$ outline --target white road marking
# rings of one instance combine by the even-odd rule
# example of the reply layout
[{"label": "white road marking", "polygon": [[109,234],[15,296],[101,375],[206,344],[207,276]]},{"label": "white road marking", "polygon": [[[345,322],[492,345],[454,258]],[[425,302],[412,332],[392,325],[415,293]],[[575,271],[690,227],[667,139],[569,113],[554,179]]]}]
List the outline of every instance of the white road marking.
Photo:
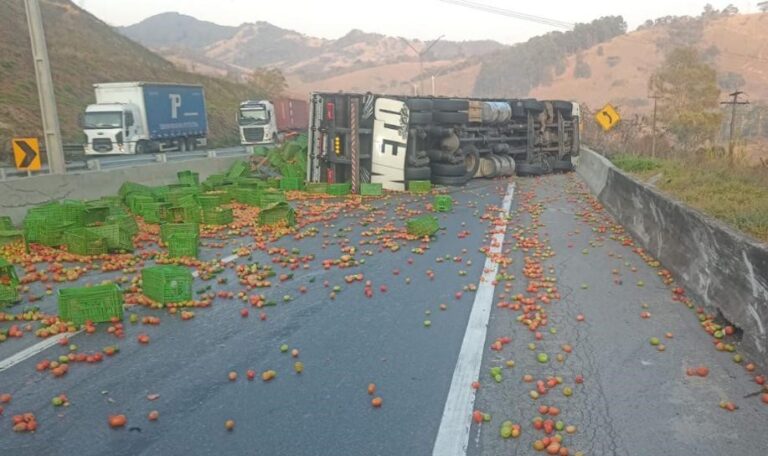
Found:
[{"label": "white road marking", "polygon": [[[454,372],[433,451],[433,456],[457,456],[466,454],[471,426],[471,417],[475,399],[475,392],[470,383],[478,379],[482,360],[488,323],[492,305],[495,288],[492,284],[498,271],[498,264],[486,257],[483,276],[481,276],[473,305]],[[508,216],[514,195],[515,185],[509,183],[503,203],[503,214]],[[504,239],[504,231],[493,235],[490,252],[500,254]]]},{"label": "white road marking", "polygon": [[71,333],[64,333],[53,336],[43,340],[42,341],[27,348],[4,360],[0,361],[0,372],[4,371],[17,364],[59,343],[61,339],[67,337],[71,338],[83,331],[81,330]]},{"label": "white road marking", "polygon": [[[50,337],[19,352],[1,361],[0,362],[0,373],[22,362],[31,357],[36,355],[49,348],[59,343],[60,340],[65,337],[72,338],[83,331],[79,330],[73,333],[65,333]],[[239,257],[236,255],[231,255],[222,259],[222,263],[228,263],[233,261]],[[194,270],[192,274],[195,278],[199,276],[199,272]]]}]

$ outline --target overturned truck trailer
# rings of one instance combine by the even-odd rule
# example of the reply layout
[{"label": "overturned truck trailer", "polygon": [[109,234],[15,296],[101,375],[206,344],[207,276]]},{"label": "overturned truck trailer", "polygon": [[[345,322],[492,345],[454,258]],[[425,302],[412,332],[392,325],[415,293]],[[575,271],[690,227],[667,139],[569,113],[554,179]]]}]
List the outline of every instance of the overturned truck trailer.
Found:
[{"label": "overturned truck trailer", "polygon": [[307,180],[311,182],[351,182],[354,189],[361,183],[382,183],[385,189],[405,190],[410,180],[431,180],[434,184],[461,185],[473,178],[490,178],[508,175],[540,175],[558,171],[572,171],[571,158],[579,154],[579,105],[568,101],[540,101],[532,99],[503,100],[426,97],[341,93],[313,93],[310,102],[310,114]]}]

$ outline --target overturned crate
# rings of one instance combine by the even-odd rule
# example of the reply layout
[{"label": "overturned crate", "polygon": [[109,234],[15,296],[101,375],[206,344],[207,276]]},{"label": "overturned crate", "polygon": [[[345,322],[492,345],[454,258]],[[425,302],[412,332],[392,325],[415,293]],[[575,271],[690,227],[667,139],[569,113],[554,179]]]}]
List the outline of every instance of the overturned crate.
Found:
[{"label": "overturned crate", "polygon": [[408,234],[421,237],[434,235],[439,229],[439,224],[436,217],[428,215],[419,217],[408,220],[406,225]]},{"label": "overturned crate", "polygon": [[233,211],[231,208],[210,208],[202,210],[202,223],[208,225],[227,225],[233,222],[234,218]]},{"label": "overturned crate", "polygon": [[20,298],[19,293],[19,286],[20,282],[13,265],[3,258],[0,258],[0,308],[17,302]]},{"label": "overturned crate", "polygon": [[93,256],[106,254],[108,250],[107,240],[102,236],[94,232],[88,228],[78,227],[67,230],[64,234],[64,242],[67,246],[68,252],[83,256]]},{"label": "overturned crate", "polygon": [[95,323],[108,322],[114,318],[123,319],[123,293],[116,284],[106,284],[92,287],[74,288],[64,288],[58,290],[58,306],[59,316],[62,321],[71,322],[79,326],[88,321]]},{"label": "overturned crate", "polygon": [[160,230],[160,237],[163,242],[167,243],[172,235],[178,234],[199,235],[199,225],[196,223],[166,223],[161,225]]},{"label": "overturned crate", "polygon": [[448,212],[452,210],[453,206],[453,201],[451,197],[447,195],[438,195],[434,197],[433,207],[436,212]]},{"label": "overturned crate", "polygon": [[190,257],[197,258],[198,254],[198,243],[199,239],[198,235],[194,234],[177,233],[170,236],[168,240],[168,256],[172,258],[185,257]]},{"label": "overturned crate", "polygon": [[169,266],[156,266],[144,268],[141,273],[143,294],[153,300],[162,304],[188,301],[192,301],[192,291],[193,277],[189,269],[185,267],[168,265]]},{"label": "overturned crate", "polygon": [[259,214],[259,225],[266,226],[284,223],[288,226],[294,226],[296,223],[294,208],[286,202],[276,202],[262,209]]},{"label": "overturned crate", "polygon": [[112,224],[100,226],[90,227],[87,229],[96,235],[103,237],[106,241],[108,250],[129,251],[133,251],[134,249],[132,234],[118,224]]}]

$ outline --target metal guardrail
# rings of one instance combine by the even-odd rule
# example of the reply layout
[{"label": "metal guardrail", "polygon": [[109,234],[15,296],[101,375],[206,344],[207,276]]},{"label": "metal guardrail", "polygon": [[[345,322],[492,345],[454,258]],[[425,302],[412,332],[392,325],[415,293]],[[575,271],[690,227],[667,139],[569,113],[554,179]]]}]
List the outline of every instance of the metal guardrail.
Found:
[{"label": "metal guardrail", "polygon": [[[93,156],[85,156],[81,159],[71,161],[66,163],[67,173],[78,173],[89,172],[156,163],[164,163],[206,158],[244,156],[250,153],[246,147],[242,146],[182,152],[175,152],[139,155],[120,155],[89,158]],[[4,181],[49,174],[48,168],[45,164],[39,172],[23,171],[8,167],[0,167],[0,181]]]}]

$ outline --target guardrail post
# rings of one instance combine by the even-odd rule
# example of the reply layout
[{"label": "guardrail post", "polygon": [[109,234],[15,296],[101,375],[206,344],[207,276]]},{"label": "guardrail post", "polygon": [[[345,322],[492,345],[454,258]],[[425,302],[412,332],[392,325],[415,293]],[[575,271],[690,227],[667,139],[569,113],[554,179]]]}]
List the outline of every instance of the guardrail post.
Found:
[{"label": "guardrail post", "polygon": [[6,173],[5,168],[0,168],[0,180],[6,180]]},{"label": "guardrail post", "polygon": [[167,157],[166,153],[159,153],[161,154],[157,154],[156,157],[157,161],[161,163],[167,163]]},{"label": "guardrail post", "polygon": [[215,149],[208,149],[207,152],[207,157],[210,158],[216,158],[216,153]]}]

